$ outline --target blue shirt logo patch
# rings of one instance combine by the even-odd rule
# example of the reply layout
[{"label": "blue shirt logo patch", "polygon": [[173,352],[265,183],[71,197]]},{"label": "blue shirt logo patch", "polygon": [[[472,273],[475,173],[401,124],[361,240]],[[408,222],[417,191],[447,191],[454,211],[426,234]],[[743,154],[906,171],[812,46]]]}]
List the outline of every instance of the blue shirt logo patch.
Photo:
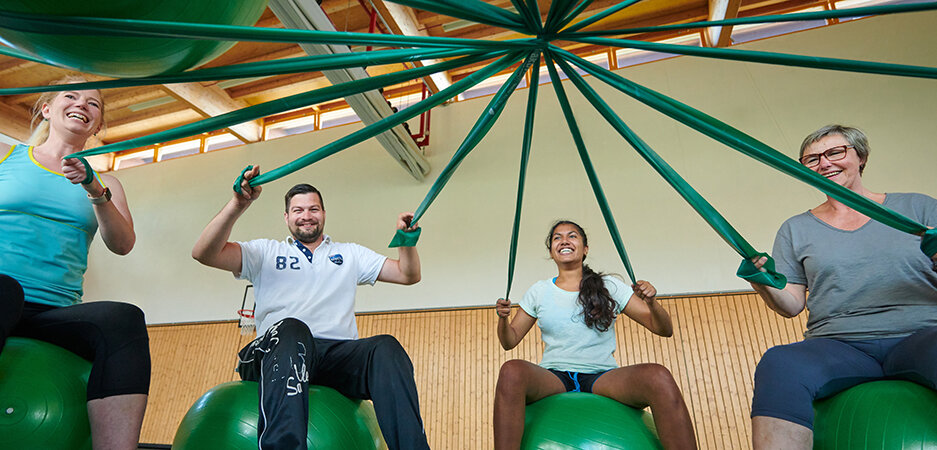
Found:
[{"label": "blue shirt logo patch", "polygon": [[343,262],[343,258],[341,254],[336,254],[334,255],[330,255],[329,258],[330,261],[337,265],[342,265]]}]

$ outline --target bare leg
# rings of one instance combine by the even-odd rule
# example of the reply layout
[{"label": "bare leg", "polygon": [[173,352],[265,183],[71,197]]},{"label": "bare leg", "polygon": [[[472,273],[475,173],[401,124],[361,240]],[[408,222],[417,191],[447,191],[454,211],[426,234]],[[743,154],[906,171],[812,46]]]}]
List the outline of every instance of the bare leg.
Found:
[{"label": "bare leg", "polygon": [[559,378],[544,368],[522,360],[510,360],[502,365],[497,384],[494,405],[494,431],[495,449],[519,449],[524,432],[525,410],[526,404],[536,401],[548,396],[565,392],[565,387]]},{"label": "bare leg", "polygon": [[137,448],[148,396],[144,394],[125,394],[92,400],[87,403],[93,446],[94,450],[125,450]]},{"label": "bare leg", "polygon": [[662,445],[666,449],[696,449],[696,441],[692,423],[681,393],[668,369],[658,364],[639,364],[612,370],[598,378],[593,386],[593,393],[608,397],[630,406],[640,408],[650,406]]},{"label": "bare leg", "polygon": [[753,448],[757,450],[808,450],[812,448],[813,440],[813,433],[811,429],[798,424],[781,419],[765,416],[756,416],[752,418]]}]

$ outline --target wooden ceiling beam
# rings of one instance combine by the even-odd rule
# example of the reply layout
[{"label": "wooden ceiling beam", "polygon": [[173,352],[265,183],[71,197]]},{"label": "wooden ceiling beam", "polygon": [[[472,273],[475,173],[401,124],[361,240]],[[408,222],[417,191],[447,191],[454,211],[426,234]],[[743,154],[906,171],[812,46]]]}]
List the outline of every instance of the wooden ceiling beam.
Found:
[{"label": "wooden ceiling beam", "polygon": [[[376,136],[377,140],[400,165],[416,179],[422,181],[425,175],[429,173],[430,166],[413,139],[403,126],[399,125]],[[318,4],[310,0],[272,0],[269,7],[287,27],[334,31],[335,27]],[[376,90],[348,96],[345,99],[366,126],[390,116],[393,113],[385,100]],[[347,68],[322,71],[333,84],[344,83],[348,81],[368,78],[367,72],[361,68]],[[320,45],[300,44],[308,54],[330,54],[351,52],[346,45]]]},{"label": "wooden ceiling beam", "polygon": [[[430,36],[417,19],[416,15],[410,7],[400,5],[393,3],[387,3],[382,0],[371,0],[372,5],[376,8],[379,17],[383,19],[393,34],[412,36]],[[451,85],[452,81],[448,74],[444,72],[440,72],[424,78],[432,94],[446,88]],[[426,60],[414,62],[415,66],[420,67],[437,63],[439,61],[435,59]]]},{"label": "wooden ceiling beam", "polygon": [[813,7],[819,7],[824,8],[829,4],[825,1],[809,0],[788,0],[784,1],[778,0],[769,0],[761,2],[746,4],[741,8],[740,17],[748,17],[761,15],[790,13]]},{"label": "wooden ceiling beam", "polygon": [[660,11],[658,15],[645,15],[631,16],[614,20],[614,16],[609,19],[609,23],[602,29],[620,29],[669,24],[685,23],[706,20],[709,12],[707,4],[699,3],[687,7],[682,9],[672,9],[665,11]]},{"label": "wooden ceiling beam", "polygon": [[[216,86],[205,87],[198,83],[175,83],[164,85],[162,88],[173,97],[190,105],[197,111],[207,117],[213,117],[240,109],[249,105],[245,102],[233,99],[222,89]],[[260,121],[255,120],[229,127],[230,132],[246,143],[259,141],[262,136],[262,126]]]},{"label": "wooden ceiling beam", "polygon": [[[708,20],[713,21],[737,18],[742,0],[708,0],[709,11]],[[702,35],[703,45],[709,47],[726,47],[731,45],[731,40],[732,26],[723,26],[719,27],[709,27],[703,30]]]},{"label": "wooden ceiling beam", "polygon": [[13,107],[3,102],[0,102],[0,116],[4,117],[4,120],[0,121],[0,133],[24,142],[29,138],[31,131],[29,127],[30,119],[29,114],[23,114],[23,110],[18,108]]},{"label": "wooden ceiling beam", "polygon": [[38,66],[39,64],[34,62],[11,57],[4,56],[0,62],[0,76],[9,76],[9,74],[32,68],[32,66]]}]

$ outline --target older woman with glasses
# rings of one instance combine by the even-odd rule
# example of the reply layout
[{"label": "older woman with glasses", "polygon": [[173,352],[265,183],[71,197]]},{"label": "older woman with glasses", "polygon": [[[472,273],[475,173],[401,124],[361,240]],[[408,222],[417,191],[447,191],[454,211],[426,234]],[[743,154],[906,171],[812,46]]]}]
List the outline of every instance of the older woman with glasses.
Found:
[{"label": "older woman with glasses", "polygon": [[[777,271],[788,277],[788,285],[782,289],[751,283],[770,308],[785,317],[794,317],[807,307],[809,314],[804,341],[769,348],[756,368],[752,418],[754,448],[812,448],[813,400],[828,397],[860,383],[885,378],[903,378],[937,390],[937,255],[926,256],[919,250],[920,238],[885,226],[829,197],[824,203],[785,222],[778,231],[773,250]],[[861,177],[869,157],[868,139],[859,129],[831,124],[809,135],[801,144],[800,163],[842,186],[931,227],[937,225],[937,200],[926,195],[910,193],[876,193],[864,188]],[[767,258],[758,259],[755,266],[761,267]]]}]

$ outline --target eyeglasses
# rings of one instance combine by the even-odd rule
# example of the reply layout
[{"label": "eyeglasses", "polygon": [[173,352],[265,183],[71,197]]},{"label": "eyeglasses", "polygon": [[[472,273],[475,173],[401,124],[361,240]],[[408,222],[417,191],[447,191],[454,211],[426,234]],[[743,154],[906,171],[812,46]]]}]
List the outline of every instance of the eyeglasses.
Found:
[{"label": "eyeglasses", "polygon": [[847,150],[855,147],[852,145],[842,145],[840,146],[832,147],[820,153],[803,156],[800,161],[805,167],[814,167],[819,164],[821,155],[831,162],[844,159],[847,153]]}]

